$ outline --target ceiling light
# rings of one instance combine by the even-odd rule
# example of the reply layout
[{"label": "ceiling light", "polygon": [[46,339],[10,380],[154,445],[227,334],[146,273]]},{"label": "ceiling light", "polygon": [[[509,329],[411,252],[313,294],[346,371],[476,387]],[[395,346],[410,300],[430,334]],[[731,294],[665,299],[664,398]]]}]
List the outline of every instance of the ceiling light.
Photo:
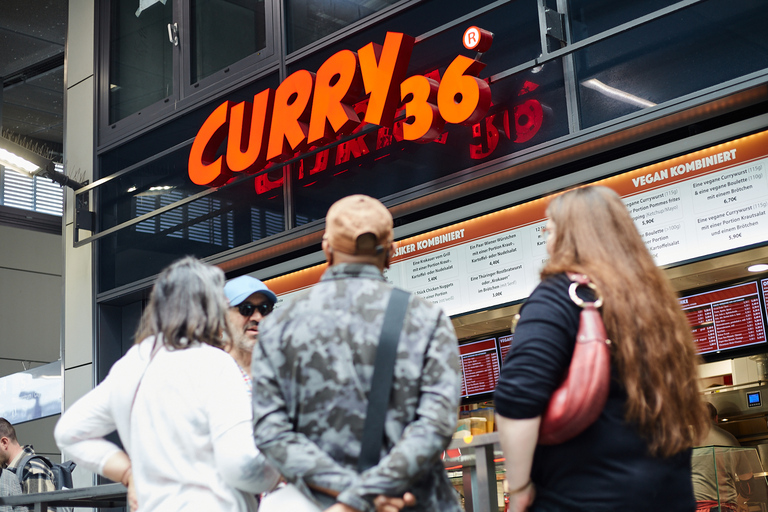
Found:
[{"label": "ceiling light", "polygon": [[768,271],[768,264],[762,263],[758,264],[755,264],[748,267],[747,270],[750,272],[761,272]]},{"label": "ceiling light", "polygon": [[14,170],[31,178],[38,176],[52,180],[62,186],[66,186],[76,190],[83,187],[84,185],[70,178],[61,172],[56,172],[56,167],[53,161],[40,155],[33,151],[4,137],[0,137],[0,165],[7,168]]},{"label": "ceiling light", "polygon": [[50,161],[28,149],[5,138],[0,138],[0,165],[30,177],[46,166]]},{"label": "ceiling light", "polygon": [[630,104],[643,108],[656,106],[657,104],[629,93],[605,84],[599,80],[595,79],[589,79],[582,83],[583,86],[597,91],[611,98]]},{"label": "ceiling light", "polygon": [[167,192],[176,188],[175,186],[166,185],[164,186],[152,186],[140,193],[136,194],[136,196],[154,196],[163,195],[167,193]]}]

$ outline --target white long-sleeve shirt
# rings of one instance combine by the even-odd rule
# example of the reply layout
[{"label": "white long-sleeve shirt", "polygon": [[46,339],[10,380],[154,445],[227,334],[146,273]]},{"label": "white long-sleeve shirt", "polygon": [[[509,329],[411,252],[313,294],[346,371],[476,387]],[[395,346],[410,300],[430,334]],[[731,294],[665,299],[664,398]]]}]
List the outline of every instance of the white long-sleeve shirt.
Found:
[{"label": "white long-sleeve shirt", "polygon": [[235,362],[225,351],[197,342],[182,350],[160,349],[149,364],[154,338],[150,337],[130,349],[113,367],[104,381],[70,407],[61,417],[54,434],[59,447],[86,470],[102,473],[105,462],[120,449],[103,437],[116,429],[131,460],[140,511],[183,510],[238,512],[256,509],[253,494],[272,489],[280,476],[266,461],[255,446],[251,425],[252,413],[250,400]]}]

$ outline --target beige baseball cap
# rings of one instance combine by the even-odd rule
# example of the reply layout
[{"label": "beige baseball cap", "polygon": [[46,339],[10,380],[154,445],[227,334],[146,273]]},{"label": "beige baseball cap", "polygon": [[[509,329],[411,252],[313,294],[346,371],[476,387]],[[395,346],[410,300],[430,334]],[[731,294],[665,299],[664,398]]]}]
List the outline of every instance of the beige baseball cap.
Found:
[{"label": "beige baseball cap", "polygon": [[337,201],[330,207],[326,216],[326,228],[324,237],[333,250],[353,255],[376,255],[388,249],[393,239],[393,218],[385,206],[380,201],[368,196],[359,194],[345,197]]}]

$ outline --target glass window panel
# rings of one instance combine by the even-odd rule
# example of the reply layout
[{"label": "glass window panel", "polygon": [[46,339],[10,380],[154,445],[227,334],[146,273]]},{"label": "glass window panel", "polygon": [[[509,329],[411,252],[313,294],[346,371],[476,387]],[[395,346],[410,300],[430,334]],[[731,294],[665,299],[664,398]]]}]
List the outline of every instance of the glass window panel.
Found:
[{"label": "glass window panel", "polygon": [[[401,32],[416,37],[441,25],[449,22],[491,3],[494,0],[477,0],[471,3],[452,0],[428,0],[395,16],[388,18],[361,32],[346,38],[340,43],[289,64],[288,71],[290,73],[298,69],[317,70],[322,63],[331,55],[343,49],[350,49],[355,51],[371,42],[383,44],[387,31]],[[520,8],[527,11],[530,6],[536,11],[536,0],[519,0],[513,3],[515,9]],[[538,37],[538,17],[531,28],[536,31],[536,43],[538,47],[537,56],[541,53]],[[461,35],[465,29],[472,25],[475,21],[469,21],[460,28],[458,41],[461,47]],[[491,12],[497,14],[502,11],[497,9]],[[497,20],[502,21],[516,22],[514,20]],[[444,54],[445,50],[441,50],[438,55]],[[527,48],[528,40],[523,43]]]},{"label": "glass window panel", "polygon": [[[0,205],[61,216],[63,207],[63,189],[59,184],[41,176],[29,177],[10,169],[0,167]],[[63,172],[63,164],[55,164],[55,172]]]},{"label": "glass window panel", "polygon": [[195,0],[191,2],[192,11],[191,20],[192,25],[191,54],[191,79],[194,83],[266,47],[265,0],[252,1],[236,0]]},{"label": "glass window panel", "polygon": [[[324,217],[328,207],[337,199],[352,193],[364,193],[381,198],[441,179],[484,162],[537,145],[568,133],[562,62],[557,60],[507,78],[491,85],[493,106],[486,120],[475,126],[450,125],[440,142],[421,144],[403,141],[398,127],[393,135],[389,130],[379,129],[343,145],[328,149],[291,166],[296,225],[302,225]],[[457,55],[473,55],[462,45],[462,36],[467,27],[475,25],[497,34],[491,49],[484,54],[482,60],[487,65],[479,75],[484,78],[534,59],[541,53],[536,1],[523,0],[510,3],[479,16],[416,45],[410,61],[409,74],[442,73]],[[301,69],[316,70],[322,63],[322,58],[346,48],[356,49],[372,41],[382,44],[387,30],[401,31],[414,36],[430,31],[447,20],[438,19],[450,11],[450,19],[465,14],[458,9],[471,10],[479,5],[440,3],[425,2],[407,13],[333,45],[322,52],[291,64],[290,71]],[[429,9],[437,15],[427,16]]]},{"label": "glass window panel", "polygon": [[139,111],[173,94],[173,44],[169,41],[167,25],[173,22],[173,1],[167,1],[164,6],[159,0],[141,3],[151,5],[136,10],[137,2],[111,0],[111,13],[109,83],[109,122],[113,123]]},{"label": "glass window panel", "polygon": [[386,7],[397,3],[401,0],[286,0],[285,4],[287,16],[287,40],[289,53],[299,49],[347,26]]},{"label": "glass window panel", "polygon": [[581,40],[671,5],[678,2],[674,0],[634,0],[627,2],[618,2],[614,0],[569,0],[568,11],[570,19],[572,37],[573,43]]},{"label": "glass window panel", "polygon": [[746,0],[736,3],[725,0],[713,0],[690,7],[592,45],[575,53],[575,66],[579,88],[581,127],[589,127],[764,69],[768,66],[768,33],[764,29],[768,19],[768,11],[761,0]]},{"label": "glass window panel", "polygon": [[[204,258],[284,231],[285,227],[282,187],[273,189],[271,194],[260,196],[254,192],[254,180],[247,180],[243,183],[231,186],[111,234],[97,241],[100,258],[100,271],[99,290],[104,291],[155,275],[167,265],[186,254]],[[150,191],[145,189],[143,193],[121,199],[122,207],[132,210],[134,217],[162,207],[186,196],[181,190]]]},{"label": "glass window panel", "polygon": [[3,194],[3,204],[10,207],[28,210],[34,210],[34,179],[12,170],[6,169],[4,173]]},{"label": "glass window panel", "polygon": [[229,92],[225,98],[218,98],[171,122],[166,123],[142,136],[133,139],[100,156],[100,177],[104,177],[150,158],[177,144],[190,140],[194,137],[209,115],[217,107],[226,99],[236,103],[243,101],[252,101],[255,94],[269,87],[275,88],[279,85],[277,72],[264,78],[249,84],[235,91]]},{"label": "glass window panel", "polygon": [[486,118],[475,126],[449,125],[440,141],[422,144],[402,140],[397,121],[394,133],[384,127],[345,144],[328,149],[292,165],[291,172],[297,225],[323,218],[329,206],[336,200],[349,194],[362,193],[381,198],[430,183],[509,154],[521,151],[567,134],[568,130],[562,64],[558,59],[532,71],[519,73],[495,84],[491,88],[494,105]]}]

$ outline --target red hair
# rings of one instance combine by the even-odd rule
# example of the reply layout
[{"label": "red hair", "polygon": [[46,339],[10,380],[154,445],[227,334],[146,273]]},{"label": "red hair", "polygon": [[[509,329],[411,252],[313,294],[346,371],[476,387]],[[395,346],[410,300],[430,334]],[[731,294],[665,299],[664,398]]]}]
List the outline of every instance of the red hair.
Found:
[{"label": "red hair", "polygon": [[656,265],[645,245],[628,211],[617,194],[606,187],[590,186],[572,190],[555,197],[548,207],[547,214],[556,227],[550,260],[541,272],[541,278],[568,271],[587,274],[596,285],[604,299],[602,314],[608,336],[612,341],[612,357],[628,397],[624,419],[637,425],[654,455],[670,456],[693,446],[700,437],[706,434],[708,426],[707,415],[697,387],[697,357],[690,328],[668,279]]}]

